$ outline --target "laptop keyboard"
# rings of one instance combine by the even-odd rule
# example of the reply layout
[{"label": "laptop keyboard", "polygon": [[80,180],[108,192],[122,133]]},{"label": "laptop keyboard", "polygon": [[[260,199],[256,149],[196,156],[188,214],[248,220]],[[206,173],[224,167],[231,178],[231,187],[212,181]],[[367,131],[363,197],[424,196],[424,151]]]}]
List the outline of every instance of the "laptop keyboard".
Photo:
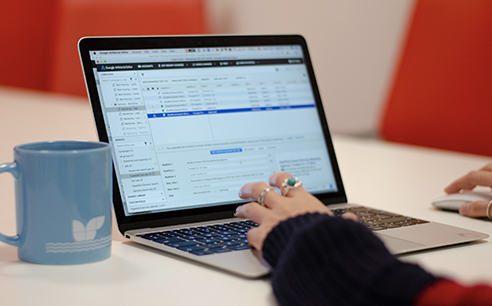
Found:
[{"label": "laptop keyboard", "polygon": [[173,230],[163,231],[138,235],[139,237],[172,247],[198,256],[249,249],[252,247],[248,244],[246,234],[250,228],[258,226],[257,224],[249,220],[212,225]]},{"label": "laptop keyboard", "polygon": [[416,225],[425,223],[429,223],[429,221],[422,220],[397,214],[391,213],[385,211],[363,207],[350,207],[337,209],[332,210],[335,216],[340,216],[345,213],[348,212],[354,213],[358,218],[359,222],[363,224],[373,231],[377,231],[386,229],[402,227]]},{"label": "laptop keyboard", "polygon": [[[143,234],[137,236],[145,239],[181,250],[198,256],[242,250],[250,249],[252,247],[248,244],[246,234],[249,229],[258,225],[252,221],[246,220],[214,225],[155,232]],[[331,210],[336,216],[340,216],[347,212],[351,212],[358,216],[359,222],[363,224],[373,231],[429,223],[429,221],[414,218],[379,210],[363,207],[350,207]]]}]

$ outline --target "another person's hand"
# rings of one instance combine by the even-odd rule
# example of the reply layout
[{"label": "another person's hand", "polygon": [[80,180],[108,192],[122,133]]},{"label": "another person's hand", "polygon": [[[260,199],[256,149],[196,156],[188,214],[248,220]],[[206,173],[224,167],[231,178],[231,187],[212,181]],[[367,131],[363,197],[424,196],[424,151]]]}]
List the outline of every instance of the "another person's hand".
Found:
[{"label": "another person's hand", "polygon": [[[260,225],[250,230],[247,235],[249,244],[255,248],[261,251],[265,239],[272,229],[281,222],[295,216],[308,213],[320,213],[333,215],[331,211],[320,201],[315,197],[306,191],[300,186],[295,188],[290,189],[285,196],[280,195],[273,190],[264,193],[263,206],[256,202],[252,202],[239,206],[236,211],[236,215],[241,218],[246,218],[251,220]],[[293,176],[284,172],[279,172],[270,176],[269,181],[270,186],[263,182],[249,183],[241,188],[239,195],[242,199],[258,199],[263,191],[271,187],[276,187],[280,189],[282,184],[289,178]],[[355,214],[348,215],[349,218],[356,219]]]},{"label": "another person's hand", "polygon": [[[492,163],[490,163],[478,170],[472,171],[456,180],[444,189],[445,192],[449,194],[452,193],[456,193],[462,190],[471,190],[478,186],[484,186],[492,188]],[[461,215],[472,217],[483,217],[487,216],[487,210],[489,202],[485,201],[474,201],[461,206],[459,211]]]}]

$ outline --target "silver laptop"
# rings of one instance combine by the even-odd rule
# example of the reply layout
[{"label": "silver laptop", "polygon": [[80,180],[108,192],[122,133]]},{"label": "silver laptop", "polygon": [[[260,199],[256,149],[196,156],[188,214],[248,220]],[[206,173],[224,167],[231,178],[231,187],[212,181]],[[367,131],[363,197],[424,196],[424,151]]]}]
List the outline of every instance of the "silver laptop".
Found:
[{"label": "silver laptop", "polygon": [[255,223],[235,218],[233,214],[237,206],[246,202],[238,197],[238,191],[246,182],[265,181],[275,171],[287,171],[302,181],[306,189],[339,214],[349,210],[355,212],[386,244],[393,253],[398,254],[486,238],[485,234],[378,210],[348,204],[305,40],[297,35],[274,36],[120,37],[82,38],[79,43],[79,51],[99,138],[112,145],[114,168],[114,208],[119,229],[124,236],[135,242],[247,277],[259,277],[269,273],[269,267],[261,259],[261,255],[247,244],[246,233]]}]

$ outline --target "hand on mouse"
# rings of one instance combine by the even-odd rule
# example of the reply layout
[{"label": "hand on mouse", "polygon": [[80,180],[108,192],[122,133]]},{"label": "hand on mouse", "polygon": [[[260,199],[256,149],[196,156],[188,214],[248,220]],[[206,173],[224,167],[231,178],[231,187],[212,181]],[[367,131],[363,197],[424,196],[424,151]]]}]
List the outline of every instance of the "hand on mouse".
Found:
[{"label": "hand on mouse", "polygon": [[[467,174],[457,179],[444,189],[445,192],[449,194],[458,192],[462,190],[471,190],[478,186],[484,186],[492,188],[492,163],[488,163],[488,164],[478,170],[471,171]],[[459,211],[461,215],[472,217],[489,217],[492,215],[492,211],[488,212],[487,213],[487,209],[492,209],[487,201],[476,201],[465,204],[461,206]]]}]

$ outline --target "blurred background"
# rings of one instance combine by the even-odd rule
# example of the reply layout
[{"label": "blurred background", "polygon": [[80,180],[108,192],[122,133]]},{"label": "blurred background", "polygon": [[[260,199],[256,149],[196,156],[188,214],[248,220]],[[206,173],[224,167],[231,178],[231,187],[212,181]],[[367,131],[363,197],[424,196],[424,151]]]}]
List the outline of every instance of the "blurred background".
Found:
[{"label": "blurred background", "polygon": [[[382,0],[374,1],[352,0],[125,0],[24,0],[20,1],[3,1],[0,5],[2,16],[0,20],[0,85],[82,96],[86,95],[76,45],[81,36],[108,35],[226,34],[302,34],[307,40],[329,125],[332,133],[375,138],[485,155],[492,155],[492,145],[485,145],[483,140],[492,135],[486,115],[492,110],[492,62],[489,58],[492,51],[492,0]],[[465,132],[461,125],[464,109],[474,109],[467,116],[473,122]],[[480,135],[480,139],[469,139],[471,133]]]},{"label": "blurred background", "polygon": [[292,0],[252,0],[248,1],[234,0],[209,0],[210,8],[211,28],[214,32],[247,34],[252,33],[290,33],[303,35],[307,41],[330,128],[333,132],[367,136],[375,134],[380,115],[381,106],[387,95],[390,80],[395,67],[415,1],[409,0],[390,0],[370,1],[350,0],[346,1],[328,0],[308,0],[304,1]]}]

